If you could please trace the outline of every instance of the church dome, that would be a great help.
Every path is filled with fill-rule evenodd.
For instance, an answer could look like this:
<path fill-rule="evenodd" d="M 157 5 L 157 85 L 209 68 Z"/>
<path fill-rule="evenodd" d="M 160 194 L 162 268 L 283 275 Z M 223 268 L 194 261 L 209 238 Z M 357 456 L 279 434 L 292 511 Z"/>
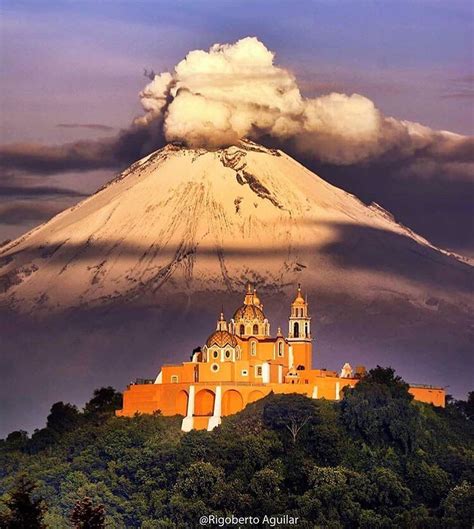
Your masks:
<path fill-rule="evenodd" d="M 260 307 L 255 305 L 249 305 L 245 304 L 239 308 L 235 313 L 233 318 L 236 323 L 241 321 L 248 322 L 253 322 L 256 320 L 262 324 L 265 320 L 265 315 Z"/>
<path fill-rule="evenodd" d="M 209 336 L 206 342 L 206 347 L 211 347 L 216 345 L 222 348 L 229 344 L 232 347 L 236 347 L 238 343 L 236 337 L 228 331 L 222 330 L 216 330 Z"/>

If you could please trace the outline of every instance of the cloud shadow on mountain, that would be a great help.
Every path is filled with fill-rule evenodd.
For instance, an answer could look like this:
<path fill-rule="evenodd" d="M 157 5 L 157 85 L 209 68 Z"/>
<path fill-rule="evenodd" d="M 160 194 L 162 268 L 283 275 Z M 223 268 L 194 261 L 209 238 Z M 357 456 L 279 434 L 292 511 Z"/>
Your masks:
<path fill-rule="evenodd" d="M 306 267 L 311 266 L 311 260 L 315 254 L 331 259 L 338 268 L 388 274 L 423 285 L 467 293 L 473 289 L 473 270 L 471 266 L 428 246 L 423 245 L 408 236 L 381 229 L 358 225 L 315 222 L 314 228 L 332 228 L 336 233 L 333 242 L 317 247 L 310 244 L 292 246 L 294 260 Z M 158 277 L 170 276 L 175 268 L 190 258 L 213 257 L 222 259 L 237 258 L 241 260 L 256 258 L 280 259 L 283 263 L 288 257 L 288 248 L 258 247 L 243 249 L 236 246 L 224 248 L 196 243 L 181 246 L 177 248 L 160 248 L 158 243 L 147 246 L 118 240 L 103 242 L 90 239 L 83 244 L 72 244 L 66 241 L 52 245 L 35 246 L 15 251 L 14 246 L 0 254 L 0 290 L 6 291 L 15 284 L 16 276 L 21 268 L 33 262 L 40 269 L 42 260 L 50 259 L 62 266 L 64 271 L 72 263 L 99 258 L 105 260 L 114 251 L 114 256 L 131 257 L 137 260 L 153 260 Z M 140 288 L 147 289 L 150 285 L 144 284 Z"/>

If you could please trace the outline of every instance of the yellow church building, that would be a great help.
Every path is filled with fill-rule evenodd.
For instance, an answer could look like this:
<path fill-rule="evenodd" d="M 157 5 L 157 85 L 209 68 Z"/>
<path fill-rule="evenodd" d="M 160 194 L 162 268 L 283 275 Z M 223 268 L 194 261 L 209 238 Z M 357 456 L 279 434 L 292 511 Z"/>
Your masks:
<path fill-rule="evenodd" d="M 262 398 L 270 393 L 300 393 L 312 398 L 339 400 L 344 387 L 349 386 L 353 387 L 365 373 L 365 367 L 359 366 L 354 370 L 347 362 L 339 372 L 312 368 L 312 346 L 311 319 L 307 302 L 299 286 L 294 300 L 291 305 L 286 338 L 279 327 L 275 336 L 271 336 L 270 325 L 256 291 L 248 284 L 243 303 L 236 311 L 230 321 L 226 321 L 222 311 L 215 329 L 201 348 L 194 352 L 191 360 L 180 364 L 164 365 L 155 380 L 142 380 L 128 386 L 123 396 L 123 409 L 116 413 L 121 416 L 132 416 L 137 413 L 152 413 L 158 411 L 167 416 L 183 415 L 182 430 L 201 429 L 211 430 L 221 423 L 221 418 L 242 410 L 247 404 Z M 409 387 L 415 399 L 442 407 L 445 403 L 445 392 L 443 388 L 418 385 Z"/>

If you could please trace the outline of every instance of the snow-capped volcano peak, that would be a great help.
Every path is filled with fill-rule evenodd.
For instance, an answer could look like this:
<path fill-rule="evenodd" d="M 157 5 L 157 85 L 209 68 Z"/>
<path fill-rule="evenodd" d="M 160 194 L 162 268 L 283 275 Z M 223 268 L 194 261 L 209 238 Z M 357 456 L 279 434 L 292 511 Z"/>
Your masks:
<path fill-rule="evenodd" d="M 426 268 L 425 257 L 430 258 L 428 281 L 434 262 L 448 259 L 426 241 L 395 222 L 387 212 L 375 205 L 368 207 L 352 195 L 329 184 L 282 152 L 244 140 L 237 145 L 212 151 L 170 144 L 138 161 L 93 195 L 0 250 L 0 302 L 22 311 L 56 311 L 71 307 L 94 306 L 122 301 L 154 303 L 181 292 L 189 296 L 197 292 L 216 290 L 238 291 L 246 279 L 252 279 L 268 290 L 279 289 L 296 282 L 302 275 L 306 284 L 355 293 L 393 290 L 395 276 L 399 275 L 396 290 L 417 297 L 422 289 L 410 273 L 402 273 L 390 258 L 404 262 L 415 270 Z M 449 258 L 451 266 L 465 266 Z"/>

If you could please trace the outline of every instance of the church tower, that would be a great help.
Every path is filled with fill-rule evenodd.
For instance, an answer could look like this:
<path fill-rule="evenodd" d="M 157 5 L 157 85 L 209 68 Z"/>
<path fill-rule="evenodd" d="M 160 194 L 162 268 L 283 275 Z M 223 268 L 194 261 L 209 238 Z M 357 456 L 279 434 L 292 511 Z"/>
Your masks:
<path fill-rule="evenodd" d="M 307 301 L 302 294 L 300 285 L 298 285 L 297 294 L 291 306 L 291 310 L 289 320 L 289 327 L 287 340 L 292 351 L 293 365 L 297 370 L 306 369 L 304 370 L 312 369 L 312 347 L 311 324 L 311 319 L 308 312 L 308 305 Z"/>

